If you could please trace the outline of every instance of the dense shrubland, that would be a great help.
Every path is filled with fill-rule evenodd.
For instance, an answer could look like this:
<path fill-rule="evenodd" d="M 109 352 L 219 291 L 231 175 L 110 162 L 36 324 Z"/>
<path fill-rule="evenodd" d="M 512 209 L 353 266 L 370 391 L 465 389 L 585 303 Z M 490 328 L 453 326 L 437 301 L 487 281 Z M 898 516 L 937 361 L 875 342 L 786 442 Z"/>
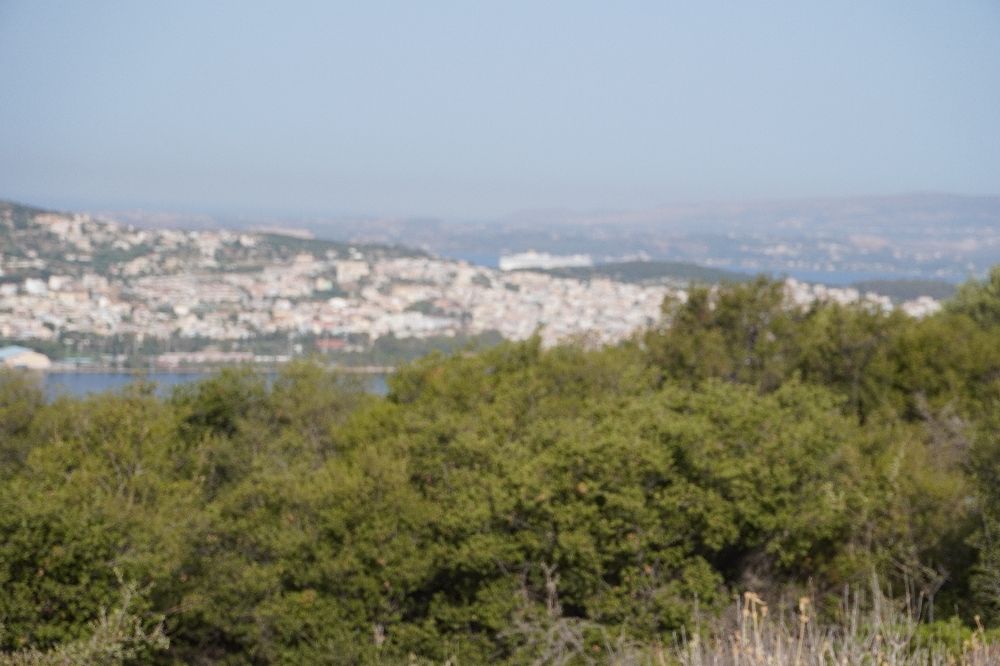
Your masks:
<path fill-rule="evenodd" d="M 807 596 L 814 625 L 846 642 L 906 634 L 900 655 L 987 656 L 990 628 L 1000 625 L 1000 269 L 986 281 L 965 285 L 939 315 L 922 320 L 826 303 L 802 310 L 785 307 L 779 285 L 763 279 L 714 291 L 695 289 L 686 303 L 665 302 L 663 325 L 619 346 L 592 350 L 579 343 L 544 351 L 537 340 L 448 357 L 430 356 L 398 371 L 385 398 L 366 395 L 348 380 L 309 363 L 290 364 L 272 384 L 249 369 L 228 369 L 161 399 L 141 380 L 122 393 L 47 401 L 29 376 L 8 373 L 0 379 L 0 644 L 11 663 L 60 663 L 79 659 L 177 663 L 463 663 L 638 660 L 720 664 L 735 653 L 726 636 L 733 596 L 750 590 L 790 623 L 748 639 L 747 650 L 803 635 L 795 608 Z M 876 592 L 845 615 L 845 590 L 868 589 L 875 578 Z M 887 627 L 863 619 L 890 617 Z"/>

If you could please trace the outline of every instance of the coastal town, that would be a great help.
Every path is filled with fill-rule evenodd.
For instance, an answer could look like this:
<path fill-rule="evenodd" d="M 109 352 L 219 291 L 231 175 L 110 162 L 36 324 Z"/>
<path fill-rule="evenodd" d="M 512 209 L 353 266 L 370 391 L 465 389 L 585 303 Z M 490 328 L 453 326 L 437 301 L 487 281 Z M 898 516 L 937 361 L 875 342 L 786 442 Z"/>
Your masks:
<path fill-rule="evenodd" d="M 499 270 L 391 246 L 356 246 L 294 236 L 227 230 L 187 231 L 138 228 L 81 214 L 50 213 L 6 204 L 0 213 L 0 339 L 28 345 L 33 341 L 64 347 L 68 357 L 94 346 L 93 340 L 127 339 L 133 352 L 150 349 L 162 365 L 276 359 L 302 353 L 363 351 L 382 338 L 427 340 L 492 335 L 516 341 L 537 334 L 546 346 L 568 339 L 583 339 L 594 344 L 616 342 L 658 321 L 664 297 L 686 298 L 684 285 L 676 283 L 631 283 L 600 277 L 573 279 L 532 270 L 531 256 L 509 258 Z M 787 280 L 786 289 L 790 303 L 804 305 L 820 298 L 847 303 L 862 300 L 882 310 L 894 307 L 889 298 L 848 288 L 835 288 Z M 914 317 L 929 314 L 941 306 L 935 299 L 924 297 L 898 305 Z M 281 340 L 281 351 L 262 355 L 261 340 Z M 197 345 L 176 345 L 177 340 L 199 341 Z"/>

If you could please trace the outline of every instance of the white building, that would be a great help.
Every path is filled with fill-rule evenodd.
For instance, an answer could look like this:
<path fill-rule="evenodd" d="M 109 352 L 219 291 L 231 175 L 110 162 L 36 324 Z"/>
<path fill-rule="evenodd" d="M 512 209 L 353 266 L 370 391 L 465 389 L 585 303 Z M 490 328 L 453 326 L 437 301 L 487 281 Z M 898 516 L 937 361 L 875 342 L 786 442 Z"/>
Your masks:
<path fill-rule="evenodd" d="M 0 348 L 0 366 L 10 368 L 19 368 L 37 370 L 45 370 L 51 367 L 51 360 L 45 355 L 24 347 L 16 346 L 8 346 Z"/>
<path fill-rule="evenodd" d="M 588 267 L 593 265 L 592 257 L 583 254 L 569 255 L 555 255 L 547 253 L 540 253 L 532 251 L 521 253 L 501 256 L 499 260 L 499 268 L 503 271 L 523 270 L 532 268 L 543 269 L 549 269 L 575 267 Z"/>
<path fill-rule="evenodd" d="M 357 260 L 335 261 L 336 278 L 338 283 L 343 284 L 352 284 L 369 275 L 370 271 L 369 264 L 365 261 Z"/>

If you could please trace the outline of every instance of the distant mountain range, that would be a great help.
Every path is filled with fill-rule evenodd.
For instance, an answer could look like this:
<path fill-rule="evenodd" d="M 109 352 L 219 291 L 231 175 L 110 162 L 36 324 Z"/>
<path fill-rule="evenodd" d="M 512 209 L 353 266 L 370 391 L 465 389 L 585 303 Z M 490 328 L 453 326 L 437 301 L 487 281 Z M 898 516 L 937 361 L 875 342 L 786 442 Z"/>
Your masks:
<path fill-rule="evenodd" d="M 421 218 L 217 217 L 126 211 L 114 217 L 142 226 L 286 228 L 337 241 L 403 244 L 444 256 L 495 267 L 500 255 L 531 250 L 561 254 L 590 254 L 597 263 L 628 261 L 637 257 L 660 261 L 692 263 L 707 267 L 745 273 L 763 272 L 840 285 L 868 279 L 934 279 L 955 283 L 981 274 L 1000 261 L 1000 197 L 924 193 L 894 196 L 678 204 L 636 211 L 524 211 L 495 220 L 463 221 Z"/>
<path fill-rule="evenodd" d="M 642 255 L 650 259 L 691 263 L 745 273 L 766 272 L 820 282 L 844 284 L 866 279 L 934 279 L 958 282 L 983 273 L 1000 259 L 1000 197 L 969 197 L 923 194 L 910 196 L 679 205 L 642 211 L 581 213 L 561 211 L 524 212 L 493 222 L 462 223 L 433 220 L 375 220 L 347 225 L 337 221 L 314 221 L 306 225 L 319 236 L 337 238 L 393 239 L 439 253 L 491 263 L 501 253 L 529 250 L 591 254 L 598 263 Z"/>

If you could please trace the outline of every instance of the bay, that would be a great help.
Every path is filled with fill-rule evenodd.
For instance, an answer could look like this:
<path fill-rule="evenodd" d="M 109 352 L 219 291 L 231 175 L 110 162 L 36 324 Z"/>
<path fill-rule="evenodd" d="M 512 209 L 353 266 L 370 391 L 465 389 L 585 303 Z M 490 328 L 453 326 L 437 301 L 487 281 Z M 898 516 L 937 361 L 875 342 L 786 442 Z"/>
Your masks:
<path fill-rule="evenodd" d="M 141 374 L 136 374 L 125 372 L 46 372 L 41 379 L 47 396 L 50 400 L 60 396 L 81 397 L 90 394 L 121 390 L 130 384 L 140 379 L 155 383 L 157 394 L 163 397 L 169 395 L 175 386 L 204 379 L 211 376 L 211 372 L 152 372 Z M 367 391 L 377 395 L 385 395 L 388 391 L 387 376 L 382 374 L 362 375 L 362 381 Z M 275 372 L 264 372 L 264 376 L 270 380 L 275 376 Z"/>

